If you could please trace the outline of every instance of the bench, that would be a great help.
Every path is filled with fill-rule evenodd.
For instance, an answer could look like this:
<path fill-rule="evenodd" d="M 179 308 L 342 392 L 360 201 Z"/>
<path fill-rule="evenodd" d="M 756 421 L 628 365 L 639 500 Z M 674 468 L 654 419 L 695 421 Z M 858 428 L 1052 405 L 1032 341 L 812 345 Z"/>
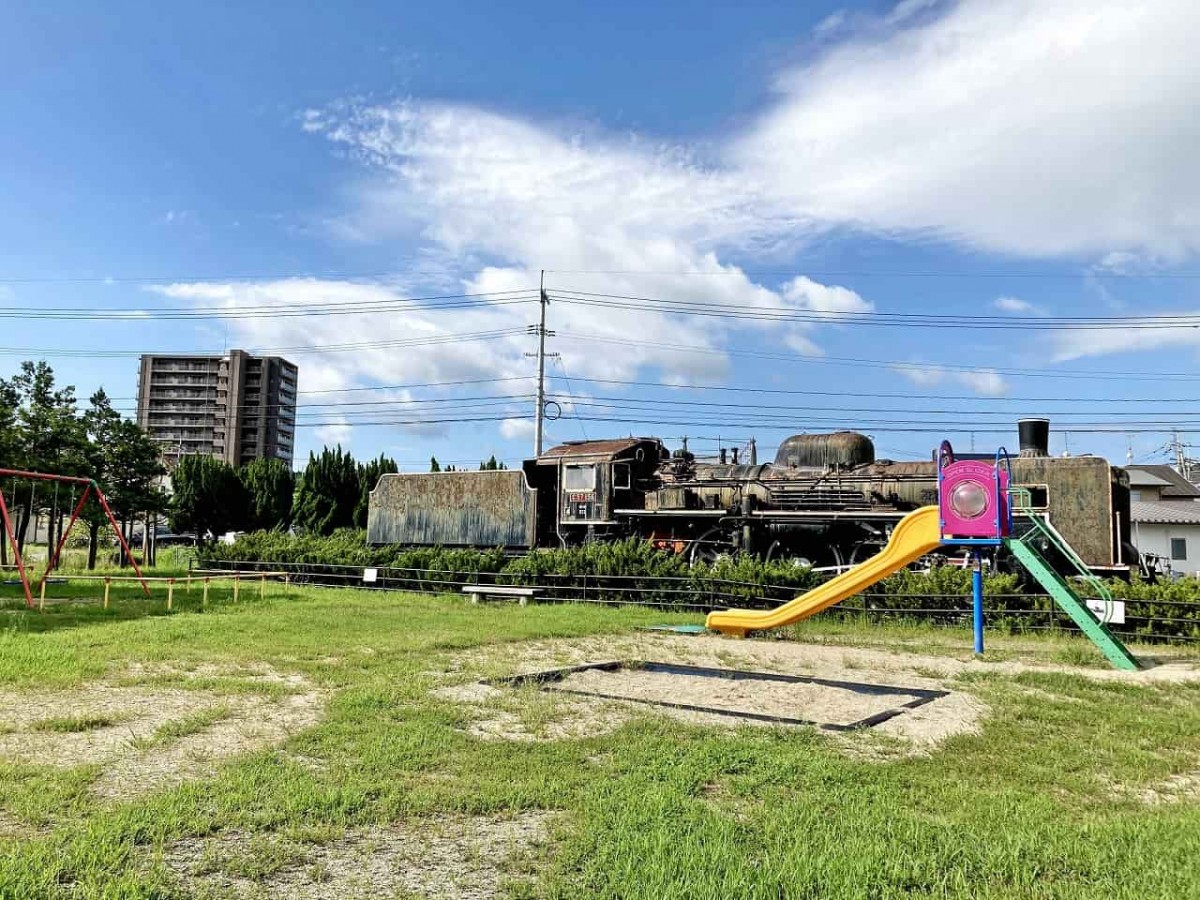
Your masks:
<path fill-rule="evenodd" d="M 525 606 L 531 599 L 535 599 L 539 589 L 527 587 L 471 584 L 462 586 L 462 592 L 470 595 L 472 603 L 478 603 L 489 597 L 516 598 L 521 606 Z"/>

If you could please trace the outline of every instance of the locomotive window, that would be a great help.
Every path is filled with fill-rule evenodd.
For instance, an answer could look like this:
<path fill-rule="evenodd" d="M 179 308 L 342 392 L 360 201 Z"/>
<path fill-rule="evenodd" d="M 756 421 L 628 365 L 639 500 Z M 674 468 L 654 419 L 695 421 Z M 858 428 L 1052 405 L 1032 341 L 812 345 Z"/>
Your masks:
<path fill-rule="evenodd" d="M 627 464 L 614 464 L 613 469 L 613 485 L 615 490 L 629 490 L 632 485 L 631 467 Z"/>
<path fill-rule="evenodd" d="M 595 488 L 596 467 L 592 465 L 569 465 L 564 467 L 563 482 L 563 489 L 567 491 L 591 491 Z"/>

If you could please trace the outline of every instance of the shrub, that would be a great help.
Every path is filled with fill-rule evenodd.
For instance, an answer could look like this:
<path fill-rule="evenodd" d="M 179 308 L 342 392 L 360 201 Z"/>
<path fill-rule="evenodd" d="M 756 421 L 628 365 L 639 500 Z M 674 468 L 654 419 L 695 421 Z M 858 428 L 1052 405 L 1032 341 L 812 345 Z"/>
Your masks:
<path fill-rule="evenodd" d="M 386 567 L 380 587 L 436 592 L 487 577 L 503 584 L 541 584 L 554 596 L 569 598 L 593 596 L 599 591 L 606 600 L 688 606 L 770 605 L 787 600 L 821 582 L 822 575 L 783 559 L 767 562 L 752 558 L 723 558 L 710 565 L 689 566 L 684 557 L 655 549 L 647 541 L 635 538 L 614 542 L 596 542 L 564 549 L 541 549 L 513 558 L 500 549 L 370 547 L 362 529 L 341 529 L 328 536 L 260 531 L 245 535 L 231 545 L 217 544 L 204 549 L 204 564 L 224 566 L 236 563 L 301 565 L 310 579 L 344 583 L 346 572 L 336 567 Z M 956 623 L 970 617 L 971 571 L 942 565 L 926 571 L 903 570 L 883 580 L 844 610 L 849 614 L 861 609 L 881 615 Z M 1200 579 L 1190 579 L 1152 584 L 1136 579 L 1130 583 L 1113 580 L 1108 584 L 1115 598 L 1126 600 L 1128 624 L 1119 630 L 1146 636 L 1200 638 Z M 1017 575 L 989 572 L 984 579 L 984 596 L 994 598 L 987 612 L 988 625 L 1015 631 L 1064 619 L 1044 594 L 1023 592 Z"/>

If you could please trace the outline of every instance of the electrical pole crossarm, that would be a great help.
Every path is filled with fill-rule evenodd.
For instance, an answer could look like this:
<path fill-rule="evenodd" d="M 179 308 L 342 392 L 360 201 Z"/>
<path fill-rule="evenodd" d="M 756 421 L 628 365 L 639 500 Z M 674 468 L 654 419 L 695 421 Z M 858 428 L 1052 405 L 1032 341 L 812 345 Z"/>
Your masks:
<path fill-rule="evenodd" d="M 536 397 L 534 455 L 539 458 L 542 454 L 543 448 L 545 393 L 545 360 L 546 318 L 548 299 L 544 287 L 544 270 L 542 270 L 539 288 L 540 322 L 538 330 L 539 343 L 538 352 L 538 371 Z"/>

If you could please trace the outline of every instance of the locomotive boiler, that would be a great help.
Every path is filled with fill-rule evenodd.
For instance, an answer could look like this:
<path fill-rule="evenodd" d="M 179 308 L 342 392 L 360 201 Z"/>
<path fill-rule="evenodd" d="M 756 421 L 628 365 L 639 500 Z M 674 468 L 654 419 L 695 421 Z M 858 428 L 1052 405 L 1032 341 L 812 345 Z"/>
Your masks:
<path fill-rule="evenodd" d="M 697 561 L 738 554 L 791 559 L 818 567 L 843 567 L 865 560 L 884 544 L 893 526 L 909 511 L 937 501 L 935 459 L 900 461 L 877 458 L 871 438 L 854 431 L 798 435 L 783 440 L 772 463 L 723 453 L 715 459 L 699 459 L 684 446 L 671 452 L 658 438 L 640 437 L 564 443 L 525 463 L 520 471 L 384 474 L 370 499 L 368 537 L 370 543 L 521 548 L 564 546 L 636 536 Z M 1010 463 L 1026 514 L 1046 515 L 1090 568 L 1101 574 L 1126 574 L 1138 559 L 1129 542 L 1129 493 L 1127 473 L 1096 456 L 1050 457 L 1047 420 L 1020 421 L 1020 450 Z"/>

